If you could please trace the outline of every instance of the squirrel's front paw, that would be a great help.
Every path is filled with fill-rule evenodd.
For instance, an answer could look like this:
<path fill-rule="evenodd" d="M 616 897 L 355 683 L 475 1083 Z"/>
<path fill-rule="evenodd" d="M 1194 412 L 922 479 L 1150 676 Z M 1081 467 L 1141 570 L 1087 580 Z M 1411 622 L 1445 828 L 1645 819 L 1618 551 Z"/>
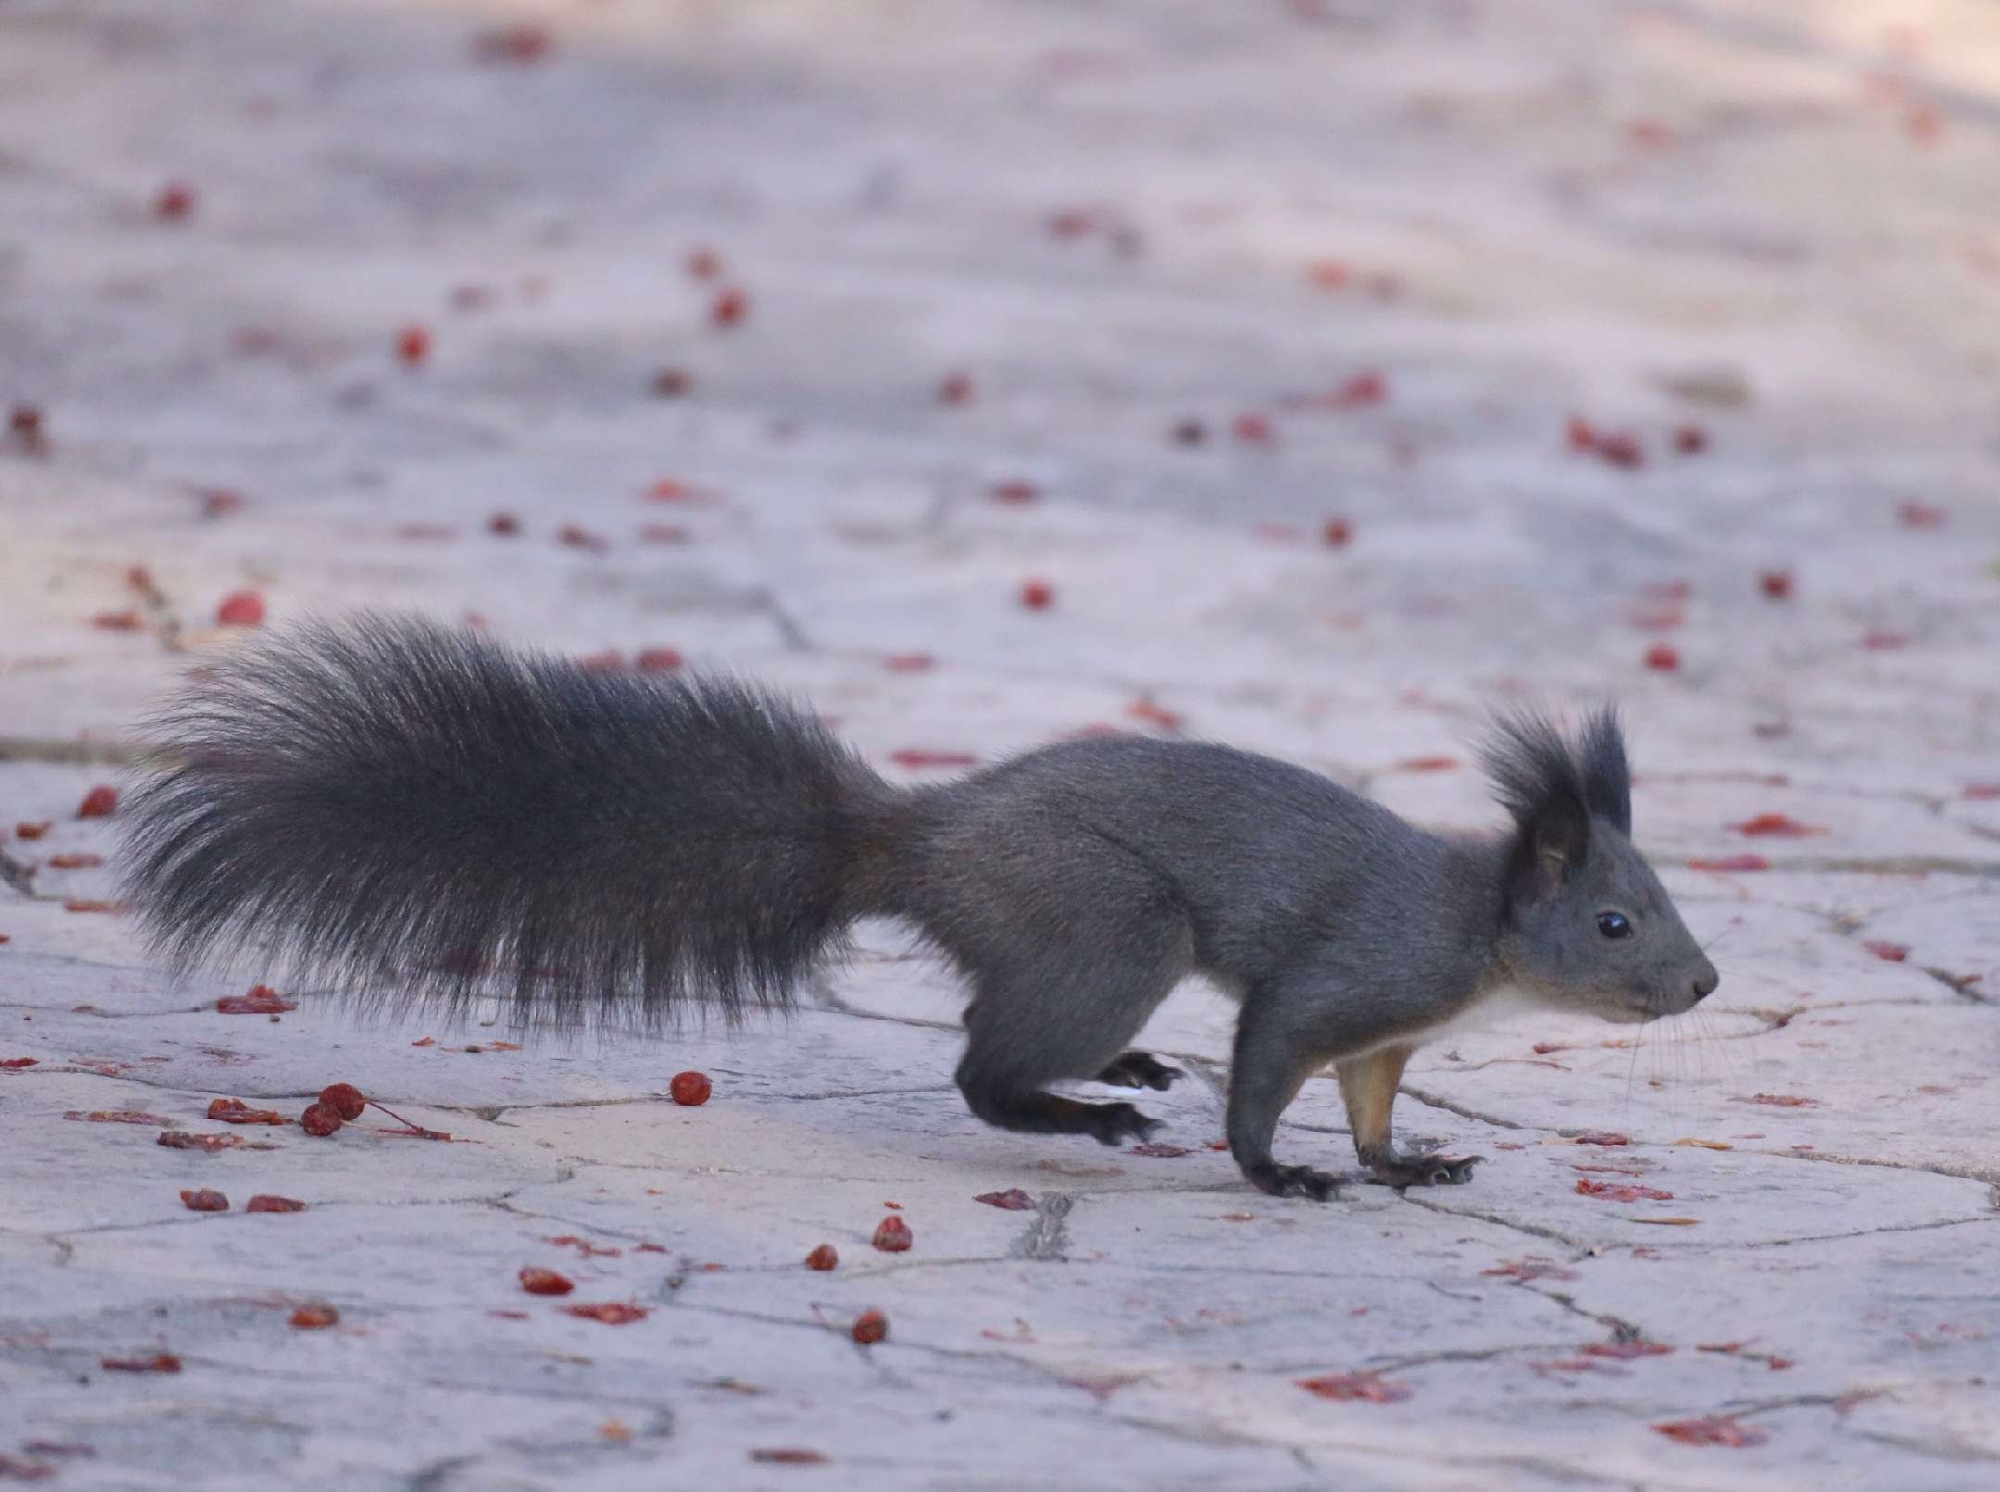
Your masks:
<path fill-rule="evenodd" d="M 1322 1202 L 1338 1196 L 1339 1182 L 1335 1176 L 1304 1166 L 1290 1166 L 1268 1163 L 1244 1170 L 1246 1177 L 1261 1190 L 1279 1197 L 1299 1196 Z"/>
<path fill-rule="evenodd" d="M 1485 1158 L 1479 1155 L 1452 1159 L 1436 1153 L 1417 1157 L 1401 1157 L 1371 1164 L 1371 1182 L 1395 1187 L 1451 1185 L 1464 1184 L 1470 1180 L 1473 1167 Z"/>

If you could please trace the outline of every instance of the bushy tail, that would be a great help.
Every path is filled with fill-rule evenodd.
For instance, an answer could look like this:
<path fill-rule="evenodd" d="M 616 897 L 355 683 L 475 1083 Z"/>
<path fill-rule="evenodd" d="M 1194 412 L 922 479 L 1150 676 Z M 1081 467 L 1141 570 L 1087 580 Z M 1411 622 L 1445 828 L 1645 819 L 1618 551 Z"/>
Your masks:
<path fill-rule="evenodd" d="M 615 1010 L 657 1024 L 695 1003 L 739 1020 L 747 1007 L 789 1007 L 799 982 L 871 905 L 894 832 L 894 791 L 811 717 L 741 683 L 715 678 L 666 680 L 586 670 L 567 660 L 510 651 L 476 636 L 406 619 L 369 616 L 264 640 L 218 663 L 157 719 L 152 739 L 163 767 L 131 796 L 125 814 L 125 886 L 156 953 L 180 972 L 231 961 L 257 946 L 270 976 L 333 985 L 366 997 L 436 998 L 456 1007 L 480 991 L 511 992 L 521 1017 L 562 1024 Z"/>

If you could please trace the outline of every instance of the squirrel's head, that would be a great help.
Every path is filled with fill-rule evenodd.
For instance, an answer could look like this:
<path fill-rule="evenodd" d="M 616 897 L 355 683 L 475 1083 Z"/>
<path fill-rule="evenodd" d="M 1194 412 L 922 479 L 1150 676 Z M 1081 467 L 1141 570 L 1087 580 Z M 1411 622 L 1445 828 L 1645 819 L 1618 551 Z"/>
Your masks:
<path fill-rule="evenodd" d="M 1484 754 L 1498 796 L 1515 821 L 1505 862 L 1503 958 L 1509 974 L 1527 993 L 1553 1006 L 1596 1014 L 1613 1021 L 1638 1022 L 1687 1011 L 1717 988 L 1719 977 L 1653 872 L 1630 842 L 1630 780 L 1622 732 L 1613 710 L 1593 714 L 1574 738 L 1567 741 L 1548 719 L 1531 713 L 1504 717 Z"/>

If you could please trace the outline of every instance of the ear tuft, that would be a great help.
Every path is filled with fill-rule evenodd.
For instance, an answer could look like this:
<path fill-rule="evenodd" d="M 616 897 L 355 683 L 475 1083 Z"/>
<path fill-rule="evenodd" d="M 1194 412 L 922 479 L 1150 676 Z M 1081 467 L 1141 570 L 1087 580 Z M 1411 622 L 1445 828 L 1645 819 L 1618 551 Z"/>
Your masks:
<path fill-rule="evenodd" d="M 1481 751 L 1485 766 L 1499 800 L 1516 821 L 1518 831 L 1511 875 L 1518 887 L 1532 893 L 1547 891 L 1583 862 L 1589 850 L 1591 808 L 1575 756 L 1551 720 L 1538 712 L 1518 711 L 1497 718 L 1492 736 Z"/>
<path fill-rule="evenodd" d="M 1607 705 L 1594 712 L 1586 721 L 1576 741 L 1576 755 L 1580 770 L 1584 797 L 1590 812 L 1604 818 L 1629 838 L 1631 830 L 1630 775 L 1621 725 L 1615 707 Z"/>

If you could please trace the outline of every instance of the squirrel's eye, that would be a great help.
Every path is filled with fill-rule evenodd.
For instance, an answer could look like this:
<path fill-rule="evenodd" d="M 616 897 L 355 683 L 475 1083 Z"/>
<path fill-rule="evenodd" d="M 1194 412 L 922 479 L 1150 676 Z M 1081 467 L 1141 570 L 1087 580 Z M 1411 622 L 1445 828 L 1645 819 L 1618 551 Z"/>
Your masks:
<path fill-rule="evenodd" d="M 1597 927 L 1606 938 L 1619 939 L 1629 936 L 1632 931 L 1631 923 L 1623 914 L 1615 912 L 1606 912 L 1597 917 Z"/>

